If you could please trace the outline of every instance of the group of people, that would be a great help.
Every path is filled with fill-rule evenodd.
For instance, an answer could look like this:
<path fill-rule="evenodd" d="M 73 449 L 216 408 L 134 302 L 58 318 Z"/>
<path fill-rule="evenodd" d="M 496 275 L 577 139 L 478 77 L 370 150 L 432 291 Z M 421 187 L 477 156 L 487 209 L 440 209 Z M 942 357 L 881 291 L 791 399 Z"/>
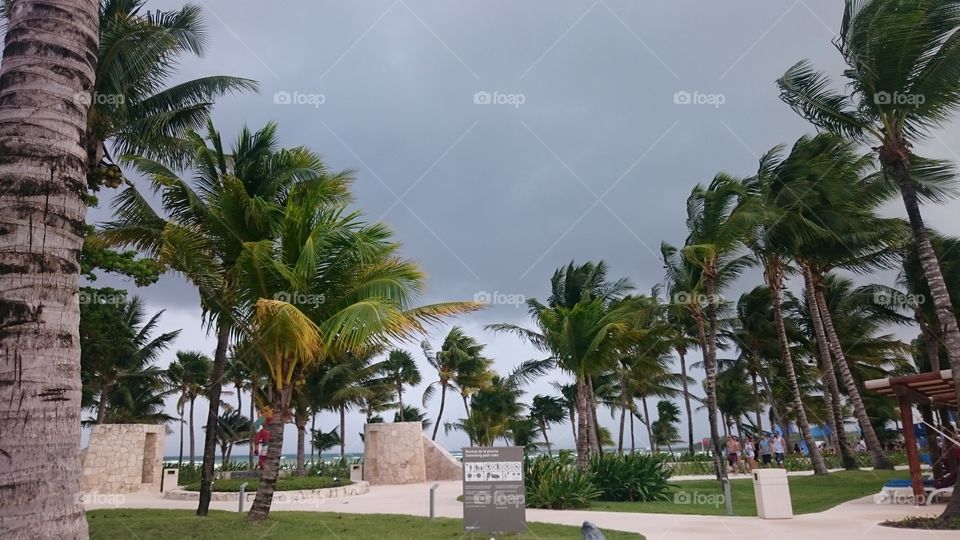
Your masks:
<path fill-rule="evenodd" d="M 784 468 L 787 443 L 777 432 L 772 434 L 762 433 L 758 440 L 748 435 L 741 443 L 741 438 L 736 436 L 728 437 L 726 445 L 726 458 L 731 473 L 741 473 L 748 474 L 757 468 L 767 468 L 771 467 Z"/>

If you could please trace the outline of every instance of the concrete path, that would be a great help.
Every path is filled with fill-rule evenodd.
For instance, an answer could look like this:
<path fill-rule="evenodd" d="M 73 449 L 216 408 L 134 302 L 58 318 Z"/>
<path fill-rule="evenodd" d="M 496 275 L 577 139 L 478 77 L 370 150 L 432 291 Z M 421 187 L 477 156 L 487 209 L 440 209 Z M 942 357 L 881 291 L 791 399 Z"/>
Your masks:
<path fill-rule="evenodd" d="M 706 540 L 710 539 L 777 540 L 855 540 L 960 539 L 960 532 L 903 530 L 877 526 L 881 521 L 913 515 L 938 515 L 943 508 L 943 504 L 919 508 L 906 505 L 876 505 L 871 496 L 842 504 L 822 513 L 801 515 L 789 520 L 763 520 L 753 517 L 729 517 L 582 511 L 527 510 L 527 521 L 580 526 L 586 519 L 604 530 L 618 530 L 642 533 L 650 540 Z M 302 511 L 374 514 L 398 514 L 427 516 L 429 512 L 429 489 L 432 484 L 414 484 L 399 486 L 372 486 L 369 494 L 321 501 L 274 503 L 273 509 L 279 511 Z M 168 500 L 156 495 L 95 496 L 88 504 L 88 509 L 103 508 L 152 508 L 195 509 L 196 502 Z M 461 492 L 461 481 L 440 482 L 436 495 L 436 516 L 462 518 L 462 507 L 457 498 Z M 210 508 L 237 512 L 237 503 L 214 502 Z"/>

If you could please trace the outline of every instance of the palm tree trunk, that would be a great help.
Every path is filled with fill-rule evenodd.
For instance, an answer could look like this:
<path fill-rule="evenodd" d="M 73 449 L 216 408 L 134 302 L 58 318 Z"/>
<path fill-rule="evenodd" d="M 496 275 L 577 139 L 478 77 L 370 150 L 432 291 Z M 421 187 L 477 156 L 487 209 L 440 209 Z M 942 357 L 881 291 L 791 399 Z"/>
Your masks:
<path fill-rule="evenodd" d="M 902 196 L 917 248 L 922 269 L 930 292 L 950 365 L 956 395 L 960 400 L 960 330 L 940 266 L 921 215 L 917 193 L 910 174 L 909 151 L 903 142 L 890 139 L 880 148 L 880 159 L 884 170 L 897 181 Z M 943 520 L 960 516 L 960 497 L 954 496 L 949 502 L 939 518 Z M 960 474 L 955 485 L 955 492 L 960 493 Z"/>
<path fill-rule="evenodd" d="M 816 275 L 811 272 L 811 278 L 815 286 L 816 301 L 815 305 L 819 311 L 832 353 L 837 360 L 836 365 L 845 383 L 850 401 L 854 407 L 854 412 L 864 436 L 865 441 L 873 457 L 873 464 L 875 469 L 886 469 L 893 470 L 892 462 L 887 458 L 867 414 L 854 378 L 847 362 L 833 325 L 822 288 L 822 282 Z"/>
<path fill-rule="evenodd" d="M 788 339 L 786 334 L 781 301 L 780 291 L 782 287 L 783 271 L 781 266 L 768 264 L 765 273 L 767 278 L 771 300 L 772 309 L 782 357 L 782 362 L 785 369 L 793 400 L 798 427 L 808 447 L 811 461 L 815 475 L 828 475 L 828 470 L 813 437 L 804 407 Z M 785 421 L 786 427 L 784 431 L 786 437 L 789 433 L 789 425 Z M 784 444 L 789 446 L 789 442 Z"/>
<path fill-rule="evenodd" d="M 621 404 L 621 412 L 619 422 L 618 448 L 618 453 L 621 454 L 623 453 L 623 448 L 625 425 L 625 417 L 626 407 Z"/>
<path fill-rule="evenodd" d="M 209 404 L 209 408 L 205 434 L 203 460 L 201 475 L 201 483 L 198 507 L 196 512 L 197 516 L 207 516 L 212 493 L 215 445 L 216 445 L 222 381 L 230 338 L 230 326 L 225 318 L 220 318 L 218 322 L 217 344 L 210 376 L 211 377 L 207 397 Z M 194 434 L 191 428 L 191 439 Z"/>
<path fill-rule="evenodd" d="M 569 418 L 572 431 L 573 440 L 574 444 L 574 448 L 578 448 L 578 431 L 577 416 L 576 403 L 574 403 L 572 407 L 569 408 L 568 413 Z"/>
<path fill-rule="evenodd" d="M 692 411 L 688 386 L 686 363 L 685 361 L 686 349 L 677 349 L 679 360 L 682 379 L 682 388 L 684 396 L 684 402 L 687 420 L 688 436 L 688 450 L 690 455 L 694 455 L 695 451 L 694 446 Z"/>
<path fill-rule="evenodd" d="M 547 449 L 548 455 L 552 457 L 552 452 L 550 442 L 547 433 L 547 429 L 546 424 L 541 417 L 538 422 L 541 430 L 542 435 L 544 439 L 545 445 Z"/>
<path fill-rule="evenodd" d="M 249 428 L 250 450 L 248 453 L 248 466 L 251 471 L 255 470 L 253 448 L 253 439 L 255 435 L 255 411 L 253 394 L 254 390 L 251 385 L 251 398 L 249 406 L 250 417 Z"/>
<path fill-rule="evenodd" d="M 182 467 L 183 462 L 184 448 L 184 408 L 182 404 L 178 407 L 179 413 L 179 450 L 178 467 Z"/>
<path fill-rule="evenodd" d="M 750 374 L 754 393 L 755 418 L 757 431 L 762 432 L 762 409 L 760 399 L 760 395 L 757 372 L 752 370 Z"/>
<path fill-rule="evenodd" d="M 316 431 L 316 413 L 314 412 L 311 416 L 311 441 L 313 440 L 314 435 Z M 310 460 L 311 464 L 315 464 L 315 447 L 311 442 L 310 450 Z"/>
<path fill-rule="evenodd" d="M 238 411 L 242 411 L 242 401 L 241 388 L 238 384 L 236 387 L 238 405 L 237 409 Z"/>
<path fill-rule="evenodd" d="M 432 433 L 431 440 L 435 440 L 439 426 L 440 426 L 444 408 L 445 404 L 445 399 L 447 391 L 447 384 L 445 381 L 441 381 L 441 396 L 440 407 L 435 425 Z"/>
<path fill-rule="evenodd" d="M 257 522 L 266 520 L 269 514 L 279 472 L 280 460 L 282 454 L 283 434 L 283 421 L 280 414 L 276 414 L 267 428 L 270 435 L 264 466 L 260 475 L 260 479 L 255 499 L 247 516 L 247 521 Z M 282 404 L 276 404 L 275 411 L 286 410 Z"/>
<path fill-rule="evenodd" d="M 648 435 L 648 438 L 650 445 L 651 452 L 654 453 L 658 452 L 657 445 L 653 434 L 652 427 L 652 422 L 649 415 L 647 399 L 646 396 L 642 396 L 641 401 L 643 409 L 646 422 L 645 423 Z"/>
<path fill-rule="evenodd" d="M 7 15 L 4 50 L 0 70 L 0 230 L 0 329 L 0 446 L 3 456 L 0 490 L 4 493 L 2 535 L 26 538 L 60 538 L 87 537 L 88 529 L 78 494 L 81 486 L 80 431 L 81 393 L 79 336 L 79 260 L 85 229 L 87 155 L 83 138 L 87 127 L 87 106 L 94 83 L 98 45 L 98 2 L 91 0 L 53 0 L 41 2 L 13 2 Z"/>
<path fill-rule="evenodd" d="M 586 384 L 583 377 L 578 376 L 576 383 L 577 387 L 576 403 L 577 407 L 576 415 L 577 423 L 576 444 L 578 468 L 582 471 L 586 470 L 588 466 L 590 451 L 590 425 L 588 407 L 588 401 Z"/>
<path fill-rule="evenodd" d="M 631 413 L 629 422 L 630 432 L 631 449 L 631 453 L 635 453 L 635 444 L 634 423 L 634 419 Z"/>
<path fill-rule="evenodd" d="M 339 409 L 339 418 L 340 440 L 340 459 L 343 460 L 345 459 L 345 441 L 346 437 L 345 430 L 345 405 L 341 405 Z"/>
<path fill-rule="evenodd" d="M 195 397 L 191 397 L 189 409 L 189 434 L 190 444 L 189 463 L 192 468 L 195 464 L 195 443 L 194 420 L 194 407 Z"/>
<path fill-rule="evenodd" d="M 590 437 L 590 442 L 593 449 L 598 455 L 602 455 L 602 445 L 600 441 L 600 428 L 597 415 L 597 406 L 596 397 L 594 393 L 592 378 L 587 377 L 586 381 L 587 387 L 588 400 L 587 404 L 590 417 L 591 428 L 589 433 Z"/>
<path fill-rule="evenodd" d="M 107 407 L 108 393 L 109 395 L 110 385 L 105 384 L 101 390 L 99 399 L 97 416 L 96 421 L 97 424 L 104 424 L 106 415 Z"/>
<path fill-rule="evenodd" d="M 765 391 L 770 398 L 769 399 L 770 410 L 773 418 L 770 431 L 773 432 L 776 425 L 780 425 L 783 421 L 770 384 L 769 379 L 764 371 L 760 371 L 760 379 Z"/>
<path fill-rule="evenodd" d="M 299 476 L 305 476 L 305 461 L 306 423 L 304 419 L 303 423 L 298 421 L 296 424 L 297 432 L 297 446 L 296 469 L 296 474 Z"/>
<path fill-rule="evenodd" d="M 401 422 L 405 422 L 404 411 L 404 407 L 402 395 L 402 383 L 398 383 L 397 391 L 398 395 L 399 413 L 399 417 Z"/>
<path fill-rule="evenodd" d="M 811 269 L 807 264 L 801 262 L 806 290 L 807 302 L 810 307 L 810 314 L 819 353 L 821 376 L 825 390 L 825 396 L 829 395 L 828 414 L 832 419 L 831 423 L 838 442 L 839 450 L 844 468 L 850 470 L 857 470 L 858 466 L 846 440 L 844 425 L 844 416 L 842 410 L 842 398 L 840 394 L 829 346 L 815 293 L 815 286 Z"/>
<path fill-rule="evenodd" d="M 724 461 L 717 424 L 718 408 L 716 390 L 717 365 L 716 360 L 716 341 L 717 335 L 716 306 L 712 299 L 715 298 L 715 276 L 712 270 L 705 269 L 707 289 L 707 296 L 710 300 L 707 307 L 707 318 L 709 325 L 709 335 L 704 335 L 704 323 L 703 316 L 699 315 L 697 322 L 704 354 L 705 380 L 705 390 L 711 439 L 713 450 L 713 460 L 717 479 L 722 480 L 728 477 Z"/>
<path fill-rule="evenodd" d="M 470 416 L 470 410 L 468 402 L 468 398 L 467 395 L 463 394 L 461 395 L 465 411 L 466 418 Z"/>

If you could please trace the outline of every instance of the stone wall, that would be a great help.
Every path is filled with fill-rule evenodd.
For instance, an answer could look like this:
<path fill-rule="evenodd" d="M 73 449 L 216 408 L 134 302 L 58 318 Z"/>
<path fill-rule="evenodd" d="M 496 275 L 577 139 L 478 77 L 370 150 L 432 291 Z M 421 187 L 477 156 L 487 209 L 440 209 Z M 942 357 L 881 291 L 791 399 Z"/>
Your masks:
<path fill-rule="evenodd" d="M 419 483 L 438 480 L 458 480 L 462 478 L 462 465 L 451 454 L 428 438 L 423 432 L 420 422 L 369 423 L 365 426 L 364 443 L 364 460 L 363 479 L 373 485 Z"/>
<path fill-rule="evenodd" d="M 159 493 L 162 474 L 162 466 L 165 431 L 165 425 L 127 424 L 104 424 L 93 426 L 88 446 L 83 452 L 82 491 L 86 493 L 92 492 L 103 493 Z"/>
<path fill-rule="evenodd" d="M 422 483 L 426 481 L 424 450 L 422 439 L 422 426 L 420 422 L 395 422 L 365 424 L 364 445 L 364 479 L 371 485 Z"/>
<path fill-rule="evenodd" d="M 430 439 L 426 434 L 422 434 L 426 472 L 426 481 L 462 480 L 463 468 L 462 463 L 450 454 L 447 450 Z"/>

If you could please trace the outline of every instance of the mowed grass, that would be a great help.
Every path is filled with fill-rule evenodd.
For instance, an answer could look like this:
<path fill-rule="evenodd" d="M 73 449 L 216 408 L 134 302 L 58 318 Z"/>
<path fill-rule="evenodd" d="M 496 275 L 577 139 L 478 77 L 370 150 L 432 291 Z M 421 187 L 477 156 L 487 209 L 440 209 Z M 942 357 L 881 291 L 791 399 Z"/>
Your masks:
<path fill-rule="evenodd" d="M 908 478 L 907 471 L 844 471 L 831 473 L 825 477 L 809 476 L 788 476 L 794 514 L 821 512 L 844 502 L 877 493 L 886 481 L 897 478 Z M 675 487 L 669 500 L 654 502 L 595 502 L 587 509 L 603 511 L 713 515 L 725 515 L 726 511 L 720 483 L 714 480 L 697 480 L 693 481 L 677 481 L 672 483 Z M 748 478 L 731 479 L 732 499 L 734 514 L 740 516 L 757 516 L 752 480 Z"/>
<path fill-rule="evenodd" d="M 272 512 L 266 522 L 258 524 L 246 523 L 242 514 L 212 510 L 207 518 L 199 518 L 190 510 L 115 509 L 87 511 L 91 539 L 217 539 L 322 539 L 335 540 L 366 539 L 453 540 L 465 538 L 461 519 L 439 518 L 432 521 L 426 518 L 400 515 L 372 515 L 302 512 Z M 537 539 L 580 540 L 582 535 L 578 527 L 536 523 L 528 523 L 529 530 L 519 538 Z M 607 540 L 645 540 L 641 534 L 602 530 Z"/>

